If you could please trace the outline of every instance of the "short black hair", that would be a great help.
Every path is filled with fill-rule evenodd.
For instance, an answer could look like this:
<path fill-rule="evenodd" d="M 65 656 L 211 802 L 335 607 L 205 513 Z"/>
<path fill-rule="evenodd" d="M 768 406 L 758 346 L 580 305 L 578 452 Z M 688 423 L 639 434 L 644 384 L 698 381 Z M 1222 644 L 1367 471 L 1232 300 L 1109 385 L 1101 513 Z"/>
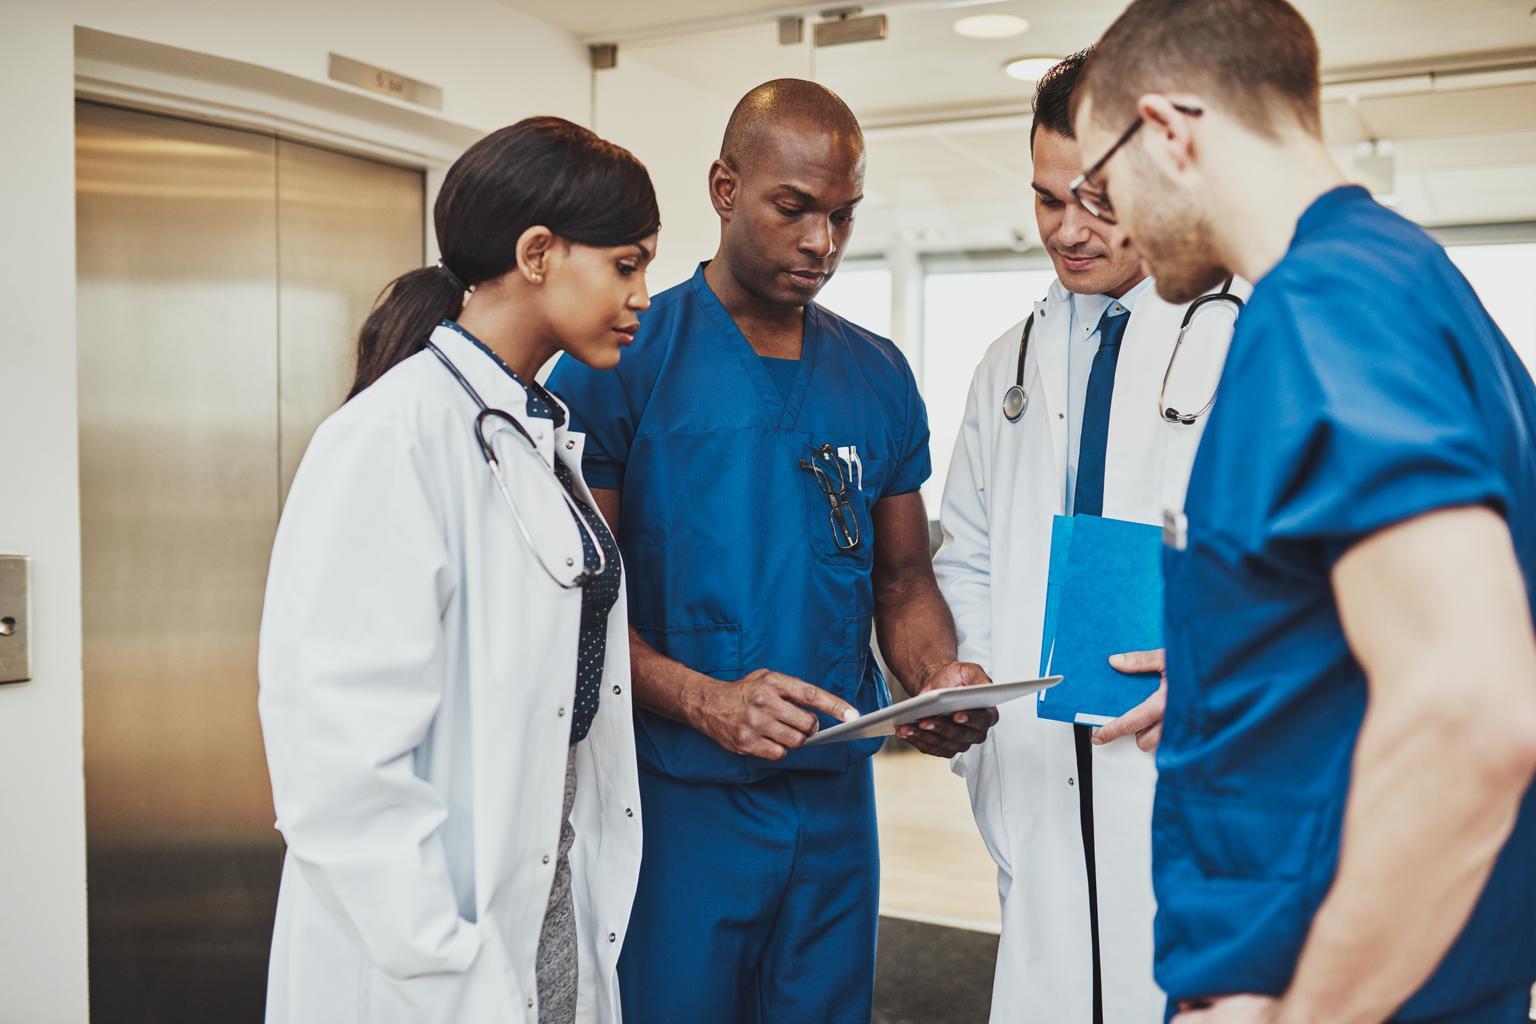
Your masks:
<path fill-rule="evenodd" d="M 1032 153 L 1036 133 L 1041 127 L 1069 139 L 1075 138 L 1071 115 L 1071 100 L 1086 66 L 1094 51 L 1091 46 L 1065 58 L 1050 69 L 1038 80 L 1033 102 L 1033 119 L 1030 132 L 1030 147 Z"/>

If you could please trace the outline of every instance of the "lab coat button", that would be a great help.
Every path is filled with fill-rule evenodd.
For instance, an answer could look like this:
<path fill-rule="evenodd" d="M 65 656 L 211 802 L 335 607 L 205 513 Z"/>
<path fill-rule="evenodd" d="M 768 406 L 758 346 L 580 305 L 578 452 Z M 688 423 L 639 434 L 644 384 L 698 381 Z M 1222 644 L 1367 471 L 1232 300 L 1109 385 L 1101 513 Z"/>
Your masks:
<path fill-rule="evenodd" d="M 542 858 L 542 863 L 546 865 L 550 863 L 550 856 L 545 854 Z"/>
<path fill-rule="evenodd" d="M 533 998 L 528 998 L 526 1002 L 528 1008 L 533 1008 L 535 1002 Z"/>
<path fill-rule="evenodd" d="M 566 711 L 567 710 L 562 707 L 557 710 L 557 716 L 562 717 L 565 715 Z"/>
<path fill-rule="evenodd" d="M 573 450 L 575 446 L 574 440 L 567 439 L 565 446 L 567 450 Z"/>
<path fill-rule="evenodd" d="M 626 808 L 625 813 L 627 817 L 633 817 L 633 810 L 630 808 Z"/>
<path fill-rule="evenodd" d="M 612 943 L 616 942 L 616 933 L 610 932 L 608 936 L 608 942 Z"/>
<path fill-rule="evenodd" d="M 566 560 L 566 566 L 570 567 L 574 566 L 574 558 L 568 556 Z"/>
<path fill-rule="evenodd" d="M 1069 777 L 1067 781 L 1069 786 L 1075 786 L 1075 780 Z"/>
<path fill-rule="evenodd" d="M 620 695 L 622 692 L 622 687 L 616 684 L 613 688 L 613 693 L 616 695 Z"/>

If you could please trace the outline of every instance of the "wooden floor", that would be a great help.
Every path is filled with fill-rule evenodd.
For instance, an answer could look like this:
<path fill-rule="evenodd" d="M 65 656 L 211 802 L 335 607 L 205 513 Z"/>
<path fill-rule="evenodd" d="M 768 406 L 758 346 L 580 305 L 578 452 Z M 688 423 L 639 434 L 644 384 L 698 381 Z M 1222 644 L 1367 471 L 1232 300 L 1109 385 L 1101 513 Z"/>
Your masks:
<path fill-rule="evenodd" d="M 893 742 L 874 759 L 881 860 L 881 915 L 996 934 L 1000 927 L 995 867 L 976 829 L 964 781 L 952 773 L 948 761 L 919 753 L 904 744 Z"/>

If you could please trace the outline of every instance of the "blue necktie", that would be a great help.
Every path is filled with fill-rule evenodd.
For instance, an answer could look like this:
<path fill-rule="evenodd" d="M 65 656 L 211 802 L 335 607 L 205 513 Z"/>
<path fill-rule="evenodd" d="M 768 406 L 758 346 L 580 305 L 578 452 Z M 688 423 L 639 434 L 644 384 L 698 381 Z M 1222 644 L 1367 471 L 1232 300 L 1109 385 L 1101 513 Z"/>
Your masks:
<path fill-rule="evenodd" d="M 1129 320 L 1129 313 L 1115 301 L 1106 309 L 1098 327 L 1100 342 L 1092 363 L 1084 406 L 1080 438 L 1074 514 L 1102 515 L 1104 491 L 1106 455 L 1114 380 L 1121 340 Z"/>

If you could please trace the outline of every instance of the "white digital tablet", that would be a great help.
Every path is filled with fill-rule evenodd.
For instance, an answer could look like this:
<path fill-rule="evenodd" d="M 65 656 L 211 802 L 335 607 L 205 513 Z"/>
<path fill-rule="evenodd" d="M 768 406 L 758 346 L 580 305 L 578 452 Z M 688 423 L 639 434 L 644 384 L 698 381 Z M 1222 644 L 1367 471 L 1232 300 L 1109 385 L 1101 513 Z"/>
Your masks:
<path fill-rule="evenodd" d="M 955 712 L 991 708 L 1054 686 L 1062 677 L 1055 676 L 1034 680 L 948 688 L 931 691 L 864 715 L 857 719 L 819 731 L 806 741 L 806 746 L 892 735 L 897 727 L 926 718 L 951 715 Z"/>

